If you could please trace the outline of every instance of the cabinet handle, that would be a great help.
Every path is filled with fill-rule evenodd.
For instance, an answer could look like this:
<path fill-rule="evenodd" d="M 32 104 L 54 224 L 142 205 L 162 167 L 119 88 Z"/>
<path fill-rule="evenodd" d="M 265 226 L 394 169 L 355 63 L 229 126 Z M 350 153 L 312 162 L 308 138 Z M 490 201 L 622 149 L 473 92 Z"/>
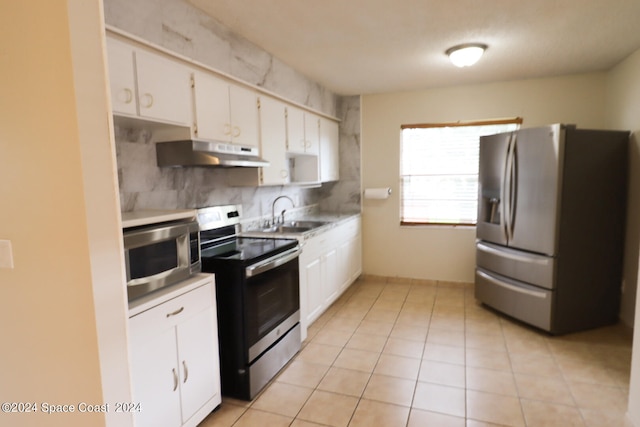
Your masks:
<path fill-rule="evenodd" d="M 231 133 L 232 127 L 231 129 L 231 124 L 227 123 L 224 126 L 224 131 L 223 129 L 224 135 L 230 135 Z"/>
<path fill-rule="evenodd" d="M 239 137 L 241 134 L 241 129 L 239 127 L 235 126 L 234 127 L 233 129 L 234 131 L 232 136 L 235 138 Z"/>
<path fill-rule="evenodd" d="M 145 93 L 143 96 L 146 102 L 143 106 L 145 108 L 150 108 L 152 107 L 154 103 L 154 99 L 152 95 L 148 93 Z"/>
<path fill-rule="evenodd" d="M 167 313 L 166 316 L 168 318 L 172 316 L 174 316 L 180 314 L 184 309 L 184 307 L 182 307 L 171 313 Z"/>
<path fill-rule="evenodd" d="M 173 367 L 172 371 L 174 383 L 174 386 L 172 391 L 176 391 L 178 386 L 178 378 L 175 367 L 174 369 Z"/>
<path fill-rule="evenodd" d="M 283 169 L 283 170 L 280 171 L 280 174 L 282 178 L 287 178 L 289 176 L 289 172 L 288 171 Z"/>
<path fill-rule="evenodd" d="M 184 377 L 183 383 L 187 383 L 186 382 L 188 378 L 188 370 L 187 365 L 185 360 L 183 360 L 182 365 L 183 363 Z"/>
<path fill-rule="evenodd" d="M 123 91 L 125 96 L 124 103 L 126 104 L 130 104 L 133 100 L 133 92 L 132 90 L 128 88 L 124 88 Z"/>

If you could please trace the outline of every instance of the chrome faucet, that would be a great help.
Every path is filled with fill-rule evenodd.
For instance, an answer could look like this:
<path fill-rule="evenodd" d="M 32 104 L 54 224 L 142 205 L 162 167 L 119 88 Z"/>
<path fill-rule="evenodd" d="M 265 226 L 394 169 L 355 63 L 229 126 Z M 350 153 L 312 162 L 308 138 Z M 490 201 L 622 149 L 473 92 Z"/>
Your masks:
<path fill-rule="evenodd" d="M 288 199 L 291 203 L 293 208 L 295 205 L 293 201 L 290 197 L 284 195 L 280 195 L 282 196 L 279 196 L 273 201 L 272 206 L 272 225 L 276 225 L 275 208 L 276 203 L 279 199 L 284 198 Z M 281 221 L 283 224 L 284 220 L 284 215 L 286 211 L 287 210 L 282 210 L 281 217 Z"/>

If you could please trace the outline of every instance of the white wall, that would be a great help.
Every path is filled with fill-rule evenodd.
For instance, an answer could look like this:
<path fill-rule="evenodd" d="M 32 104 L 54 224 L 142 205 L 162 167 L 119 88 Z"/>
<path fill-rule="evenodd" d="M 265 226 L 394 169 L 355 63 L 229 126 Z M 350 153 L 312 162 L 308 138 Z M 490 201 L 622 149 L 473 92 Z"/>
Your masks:
<path fill-rule="evenodd" d="M 473 281 L 475 227 L 399 227 L 399 137 L 401 124 L 450 122 L 520 116 L 524 119 L 523 128 L 560 122 L 576 124 L 580 127 L 601 128 L 605 126 L 604 104 L 606 75 L 601 73 L 562 77 L 434 89 L 421 91 L 362 96 L 362 187 L 392 187 L 392 196 L 386 200 L 363 200 L 363 269 L 366 274 L 452 281 Z"/>
<path fill-rule="evenodd" d="M 74 0 L 64 1 L 39 0 L 28 2 L 2 2 L 0 9 L 0 54 L 1 60 L 0 99 L 0 239 L 12 241 L 15 268 L 0 270 L 0 322 L 2 334 L 2 349 L 0 353 L 0 402 L 36 402 L 42 410 L 41 403 L 77 405 L 81 402 L 101 405 L 107 398 L 130 400 L 126 347 L 121 346 L 126 338 L 119 241 L 120 237 L 112 139 L 109 135 L 109 119 L 102 48 L 101 1 Z M 40 411 L 31 414 L 0 413 L 0 425 L 23 426 L 104 426 L 108 422 L 104 414 L 75 412 L 47 415 Z M 128 426 L 130 417 L 124 416 L 109 425 Z M 110 376 L 103 384 L 104 366 L 111 365 Z M 121 316 L 110 325 L 112 312 Z"/>
<path fill-rule="evenodd" d="M 640 314 L 638 314 L 637 294 L 640 217 L 640 49 L 608 73 L 607 83 L 607 119 L 610 126 L 614 128 L 630 129 L 633 133 L 630 149 L 629 207 L 628 211 L 625 274 L 626 287 L 620 314 L 627 324 L 635 324 L 633 345 L 632 364 L 628 410 L 628 416 L 635 426 L 640 426 Z"/>

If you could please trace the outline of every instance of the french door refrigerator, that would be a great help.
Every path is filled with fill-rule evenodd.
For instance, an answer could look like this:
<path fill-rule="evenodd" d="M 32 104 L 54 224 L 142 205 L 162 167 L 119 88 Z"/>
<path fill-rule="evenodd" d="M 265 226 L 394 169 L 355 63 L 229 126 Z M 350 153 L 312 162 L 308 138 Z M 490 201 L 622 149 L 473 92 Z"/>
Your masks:
<path fill-rule="evenodd" d="M 562 334 L 617 323 L 621 288 L 626 203 L 628 131 L 578 130 L 575 126 L 556 124 L 483 137 L 480 141 L 479 190 L 476 250 L 475 296 L 482 303 L 519 320 L 553 334 Z"/>

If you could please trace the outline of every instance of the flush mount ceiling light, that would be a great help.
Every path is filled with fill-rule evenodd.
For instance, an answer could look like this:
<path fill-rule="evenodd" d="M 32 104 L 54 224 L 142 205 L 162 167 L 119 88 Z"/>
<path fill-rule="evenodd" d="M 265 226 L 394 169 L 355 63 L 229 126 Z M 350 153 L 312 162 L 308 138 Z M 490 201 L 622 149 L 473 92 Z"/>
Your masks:
<path fill-rule="evenodd" d="M 450 48 L 445 52 L 449 57 L 453 64 L 458 67 L 465 67 L 474 65 L 481 57 L 488 46 L 486 44 L 474 43 L 468 43 L 455 46 Z"/>

